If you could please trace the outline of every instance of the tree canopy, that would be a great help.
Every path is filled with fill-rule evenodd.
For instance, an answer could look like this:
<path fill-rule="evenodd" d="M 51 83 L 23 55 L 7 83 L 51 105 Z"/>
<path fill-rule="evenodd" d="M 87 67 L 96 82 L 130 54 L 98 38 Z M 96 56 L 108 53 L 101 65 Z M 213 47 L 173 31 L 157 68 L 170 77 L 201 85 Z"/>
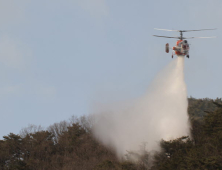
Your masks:
<path fill-rule="evenodd" d="M 165 169 L 176 170 L 180 169 L 201 170 L 205 169 L 212 170 L 222 169 L 222 103 L 221 99 L 211 100 L 213 99 L 199 99 L 189 98 L 189 104 L 188 111 L 191 123 L 191 136 L 182 136 L 177 139 L 168 141 L 160 140 L 161 152 L 150 153 L 144 149 L 144 153 L 138 157 L 137 161 L 132 162 L 129 158 L 137 153 L 128 150 L 125 159 L 121 160 L 117 159 L 113 150 L 104 146 L 95 139 L 91 132 L 91 128 L 95 122 L 92 117 L 83 116 L 79 118 L 72 117 L 69 121 L 63 121 L 54 124 L 45 129 L 39 126 L 31 125 L 26 128 L 22 129 L 20 134 L 15 134 L 11 133 L 4 137 L 0 142 L 0 169 L 5 170 L 52 170 L 56 169 L 67 170 L 106 170 L 116 169 L 123 170 L 143 170 L 147 169 L 156 170 L 167 170 Z"/>

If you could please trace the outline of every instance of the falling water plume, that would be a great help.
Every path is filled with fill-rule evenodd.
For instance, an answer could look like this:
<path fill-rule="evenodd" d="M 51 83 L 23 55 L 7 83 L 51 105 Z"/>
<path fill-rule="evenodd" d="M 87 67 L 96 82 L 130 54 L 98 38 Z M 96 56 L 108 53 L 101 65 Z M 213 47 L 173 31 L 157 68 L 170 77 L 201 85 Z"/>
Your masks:
<path fill-rule="evenodd" d="M 146 150 L 151 151 L 157 151 L 160 149 L 159 142 L 162 139 L 168 140 L 189 135 L 189 127 L 187 109 L 188 105 L 186 85 L 184 81 L 184 56 L 179 56 L 166 66 L 155 78 L 148 88 L 146 94 L 138 99 L 128 107 L 112 108 L 99 109 L 102 114 L 96 114 L 98 120 L 93 129 L 95 137 L 105 145 L 113 148 L 116 152 L 119 158 L 123 158 L 127 151 L 138 151 L 142 143 L 146 142 Z M 98 106 L 97 110 L 102 106 Z"/>

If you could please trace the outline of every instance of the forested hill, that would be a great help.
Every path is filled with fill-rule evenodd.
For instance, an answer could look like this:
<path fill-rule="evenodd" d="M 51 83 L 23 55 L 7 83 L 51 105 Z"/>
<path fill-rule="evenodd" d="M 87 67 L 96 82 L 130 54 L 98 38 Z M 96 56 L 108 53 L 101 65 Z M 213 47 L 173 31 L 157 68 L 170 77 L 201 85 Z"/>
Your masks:
<path fill-rule="evenodd" d="M 221 104 L 222 104 L 222 100 L 221 98 L 213 99 L 215 100 L 207 98 L 201 99 L 196 99 L 192 97 L 189 98 L 188 99 L 188 112 L 191 120 L 192 119 L 203 119 L 205 115 L 206 115 L 208 111 L 209 112 L 215 111 L 218 107 L 214 104 L 215 102 Z"/>
<path fill-rule="evenodd" d="M 40 126 L 31 125 L 26 128 L 22 129 L 20 134 L 15 134 L 11 133 L 3 137 L 3 140 L 0 140 L 0 170 L 107 170 L 144 170 L 148 169 L 155 170 L 178 170 L 182 169 L 199 170 L 205 169 L 212 170 L 222 169 L 222 103 L 221 99 L 211 100 L 213 99 L 199 99 L 189 98 L 189 112 L 191 123 L 191 137 L 183 137 L 170 141 L 161 140 L 161 145 L 162 151 L 154 153 L 144 150 L 143 155 L 139 155 L 130 151 L 122 161 L 118 161 L 111 149 L 103 146 L 94 139 L 91 132 L 91 128 L 95 122 L 94 118 L 90 116 L 77 118 L 73 117 L 68 121 L 63 121 L 54 124 L 43 130 Z M 137 155 L 138 162 L 131 162 L 128 158 L 132 155 Z"/>

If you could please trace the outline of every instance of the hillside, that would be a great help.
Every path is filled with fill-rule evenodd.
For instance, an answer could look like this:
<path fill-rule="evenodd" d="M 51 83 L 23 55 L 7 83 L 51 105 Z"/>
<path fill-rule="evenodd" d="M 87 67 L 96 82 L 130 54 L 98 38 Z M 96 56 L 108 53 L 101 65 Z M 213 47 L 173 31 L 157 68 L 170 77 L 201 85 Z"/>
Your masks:
<path fill-rule="evenodd" d="M 215 100 L 207 98 L 201 99 L 196 99 L 192 97 L 188 98 L 188 111 L 190 119 L 200 119 L 200 120 L 204 118 L 204 116 L 208 113 L 206 112 L 211 112 L 215 111 L 218 107 L 214 104 L 214 102 L 222 104 L 222 99 L 220 98 L 215 99 Z"/>
<path fill-rule="evenodd" d="M 21 134 L 15 134 L 11 133 L 3 137 L 4 139 L 0 141 L 0 169 L 5 170 L 60 170 L 86 170 L 90 169 L 97 170 L 111 169 L 134 170 L 141 170 L 150 169 L 154 170 L 177 169 L 222 169 L 222 110 L 221 99 L 211 100 L 213 99 L 199 99 L 189 98 L 189 107 L 188 109 L 191 122 L 191 138 L 187 137 L 183 137 L 170 141 L 161 141 L 162 152 L 155 152 L 153 159 L 149 156 L 152 154 L 144 150 L 143 156 L 138 157 L 138 161 L 133 163 L 127 160 L 132 154 L 137 154 L 129 151 L 126 156 L 126 160 L 119 161 L 112 150 L 103 146 L 94 139 L 91 132 L 91 128 L 96 121 L 91 116 L 77 118 L 73 117 L 68 121 L 63 121 L 59 123 L 55 123 L 44 130 L 41 127 L 33 125 L 21 130 Z"/>

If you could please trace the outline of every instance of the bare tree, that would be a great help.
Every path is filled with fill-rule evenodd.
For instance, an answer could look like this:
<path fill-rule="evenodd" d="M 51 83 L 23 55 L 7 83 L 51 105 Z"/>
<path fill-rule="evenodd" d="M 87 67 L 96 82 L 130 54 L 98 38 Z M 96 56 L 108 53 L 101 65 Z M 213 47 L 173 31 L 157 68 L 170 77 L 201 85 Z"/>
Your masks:
<path fill-rule="evenodd" d="M 62 134 L 63 133 L 67 131 L 69 126 L 70 126 L 70 123 L 66 121 L 62 121 L 58 123 L 54 123 L 54 124 L 49 126 L 49 127 L 46 129 L 54 135 L 54 142 L 57 143 L 58 143 L 59 138 Z"/>
<path fill-rule="evenodd" d="M 43 131 L 44 129 L 41 125 L 37 126 L 38 125 L 29 124 L 28 127 L 22 128 L 20 131 L 20 136 L 23 138 L 27 135 L 32 133 L 33 134 L 37 132 Z"/>

